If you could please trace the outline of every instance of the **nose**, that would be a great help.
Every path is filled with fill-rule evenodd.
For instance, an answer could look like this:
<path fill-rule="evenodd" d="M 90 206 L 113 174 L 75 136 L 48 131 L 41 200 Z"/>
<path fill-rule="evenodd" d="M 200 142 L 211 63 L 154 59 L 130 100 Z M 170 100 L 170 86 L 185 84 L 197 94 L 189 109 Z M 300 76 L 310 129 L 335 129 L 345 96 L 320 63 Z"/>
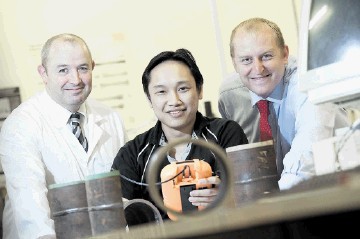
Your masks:
<path fill-rule="evenodd" d="M 172 106 L 175 106 L 181 104 L 181 101 L 179 95 L 177 91 L 173 91 L 169 93 L 168 98 L 168 104 Z"/>
<path fill-rule="evenodd" d="M 76 70 L 72 70 L 72 72 L 73 73 L 69 74 L 69 79 L 68 81 L 73 84 L 79 84 L 77 83 L 81 82 L 81 80 L 80 73 Z"/>
<path fill-rule="evenodd" d="M 259 74 L 263 72 L 264 68 L 264 66 L 262 60 L 258 59 L 255 59 L 253 63 L 253 70 L 257 71 L 255 72 Z"/>

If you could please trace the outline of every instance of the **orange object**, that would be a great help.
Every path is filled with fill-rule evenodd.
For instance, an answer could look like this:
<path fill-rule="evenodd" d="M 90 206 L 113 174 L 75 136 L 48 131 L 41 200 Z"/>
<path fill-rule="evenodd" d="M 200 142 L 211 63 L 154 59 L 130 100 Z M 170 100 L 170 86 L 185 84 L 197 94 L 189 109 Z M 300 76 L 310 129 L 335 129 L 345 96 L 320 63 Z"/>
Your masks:
<path fill-rule="evenodd" d="M 190 191 L 198 189 L 207 188 L 211 188 L 213 184 L 197 184 L 198 180 L 202 178 L 212 177 L 212 170 L 210 165 L 206 162 L 202 160 L 196 159 L 179 162 L 174 162 L 164 167 L 161 172 L 161 181 L 163 182 L 173 178 L 173 179 L 165 183 L 162 183 L 162 192 L 164 204 L 166 207 L 178 212 L 182 212 L 189 211 L 197 209 L 200 210 L 204 207 L 199 207 L 193 206 L 191 202 L 188 201 Z M 171 220 L 176 220 L 176 217 L 172 214 L 168 212 L 168 215 Z M 177 177 L 174 176 L 180 173 Z"/>

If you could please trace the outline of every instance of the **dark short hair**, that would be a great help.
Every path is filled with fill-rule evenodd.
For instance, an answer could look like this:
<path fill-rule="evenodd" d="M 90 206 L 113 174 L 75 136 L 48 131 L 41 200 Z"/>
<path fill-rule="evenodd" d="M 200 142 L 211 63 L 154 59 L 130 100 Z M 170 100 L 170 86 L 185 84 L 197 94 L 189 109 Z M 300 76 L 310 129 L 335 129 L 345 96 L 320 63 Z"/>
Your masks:
<path fill-rule="evenodd" d="M 149 90 L 148 88 L 150 80 L 150 73 L 156 66 L 165 61 L 171 60 L 174 61 L 178 61 L 183 63 L 188 66 L 195 80 L 196 84 L 197 91 L 200 92 L 203 84 L 203 78 L 201 73 L 199 69 L 193 56 L 189 50 L 182 48 L 180 49 L 175 50 L 177 51 L 164 51 L 160 53 L 151 59 L 149 63 L 145 69 L 143 73 L 142 78 L 143 89 L 148 98 L 149 98 Z"/>

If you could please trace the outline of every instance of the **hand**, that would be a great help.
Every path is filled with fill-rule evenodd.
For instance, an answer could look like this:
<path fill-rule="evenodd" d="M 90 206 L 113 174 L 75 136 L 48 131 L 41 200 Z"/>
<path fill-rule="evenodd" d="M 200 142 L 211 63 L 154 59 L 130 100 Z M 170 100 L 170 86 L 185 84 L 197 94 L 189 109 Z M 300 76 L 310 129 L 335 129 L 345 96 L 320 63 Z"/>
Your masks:
<path fill-rule="evenodd" d="M 210 188 L 195 190 L 191 191 L 190 194 L 189 201 L 195 206 L 202 206 L 206 207 L 207 206 L 215 200 L 218 193 L 218 186 L 221 182 L 220 178 L 217 176 L 213 176 L 211 177 L 200 179 L 198 180 L 198 184 L 214 184 L 215 186 L 214 188 Z"/>

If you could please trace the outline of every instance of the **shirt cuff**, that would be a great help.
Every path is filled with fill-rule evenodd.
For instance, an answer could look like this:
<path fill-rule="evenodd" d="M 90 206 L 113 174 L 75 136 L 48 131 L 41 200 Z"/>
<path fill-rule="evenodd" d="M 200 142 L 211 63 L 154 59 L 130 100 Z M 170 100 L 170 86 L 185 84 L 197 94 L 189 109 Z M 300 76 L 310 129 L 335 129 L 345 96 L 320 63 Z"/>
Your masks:
<path fill-rule="evenodd" d="M 299 176 L 292 174 L 286 173 L 284 174 L 283 174 L 278 182 L 280 190 L 285 190 L 289 189 L 297 184 L 302 181 L 304 179 Z"/>

